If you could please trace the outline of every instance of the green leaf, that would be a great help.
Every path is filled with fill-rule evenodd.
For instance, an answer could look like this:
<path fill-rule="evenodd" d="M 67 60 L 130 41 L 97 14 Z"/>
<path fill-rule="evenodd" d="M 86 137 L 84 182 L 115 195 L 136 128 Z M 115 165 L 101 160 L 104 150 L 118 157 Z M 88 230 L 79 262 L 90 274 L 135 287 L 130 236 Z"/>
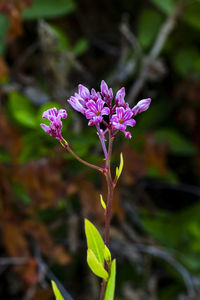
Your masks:
<path fill-rule="evenodd" d="M 100 263 L 94 253 L 91 249 L 88 249 L 87 252 L 87 262 L 90 268 L 93 272 L 93 273 L 99 277 L 100 277 L 106 280 L 108 279 L 108 273 Z"/>
<path fill-rule="evenodd" d="M 9 151 L 4 150 L 6 149 L 0 148 L 0 162 L 7 163 L 11 163 L 12 161 L 12 157 L 10 153 L 7 152 Z"/>
<path fill-rule="evenodd" d="M 70 51 L 71 49 L 70 43 L 68 38 L 66 34 L 67 33 L 64 33 L 61 29 L 56 26 L 55 26 L 48 24 L 48 25 L 51 29 L 55 35 L 55 38 L 56 36 L 58 42 L 58 46 L 57 46 L 59 51 Z"/>
<path fill-rule="evenodd" d="M 6 43 L 6 35 L 9 23 L 9 21 L 7 17 L 1 14 L 0 15 L 0 54 L 4 54 L 3 53 L 5 49 Z"/>
<path fill-rule="evenodd" d="M 167 14 L 173 13 L 171 12 L 174 10 L 176 2 L 178 1 L 176 0 L 151 0 L 161 11 Z"/>
<path fill-rule="evenodd" d="M 23 13 L 25 19 L 34 19 L 49 18 L 53 18 L 68 14 L 75 10 L 75 4 L 73 0 L 55 0 L 57 1 L 51 0 L 34 0 L 32 6 L 24 10 Z"/>
<path fill-rule="evenodd" d="M 31 200 L 27 192 L 23 186 L 24 185 L 19 184 L 15 184 L 12 186 L 14 193 L 15 191 L 15 194 L 18 198 L 23 204 L 27 205 L 31 204 Z"/>
<path fill-rule="evenodd" d="M 54 294 L 56 298 L 56 300 L 64 300 L 64 299 L 57 287 L 56 283 L 53 281 L 51 281 L 52 286 Z"/>
<path fill-rule="evenodd" d="M 102 195 L 100 193 L 100 200 L 101 204 L 104 209 L 105 211 L 106 209 L 106 204 L 103 199 Z"/>
<path fill-rule="evenodd" d="M 107 263 L 110 263 L 111 261 L 111 255 L 110 251 L 106 245 L 105 244 L 104 251 L 104 257 Z"/>
<path fill-rule="evenodd" d="M 88 42 L 87 40 L 83 38 L 84 39 L 80 39 L 76 44 L 73 49 L 73 53 L 77 56 L 78 56 L 84 53 L 88 48 Z"/>
<path fill-rule="evenodd" d="M 187 5 L 186 9 L 184 11 L 184 20 L 190 25 L 199 30 L 200 28 L 200 17 L 199 19 L 200 13 L 200 1 L 196 2 L 198 1 L 194 2 L 189 5 Z"/>
<path fill-rule="evenodd" d="M 159 12 L 158 12 L 154 10 L 143 10 L 139 20 L 139 27 L 138 38 L 140 43 L 143 48 L 147 48 L 152 45 L 158 33 L 160 26 L 162 22 L 162 17 Z"/>
<path fill-rule="evenodd" d="M 173 63 L 176 70 L 180 75 L 184 76 L 188 76 L 188 74 L 193 73 L 196 71 L 200 71 L 198 69 L 197 61 L 198 62 L 200 58 L 200 55 L 198 49 L 194 47 L 189 47 L 187 48 L 182 48 L 178 51 L 177 51 L 173 57 Z"/>
<path fill-rule="evenodd" d="M 167 141 L 170 147 L 172 152 L 176 154 L 183 155 L 192 155 L 196 154 L 197 150 L 197 148 L 188 140 L 178 132 L 174 130 L 168 129 L 160 129 L 155 132 L 155 135 L 158 142 L 160 142 Z"/>
<path fill-rule="evenodd" d="M 95 227 L 89 220 L 85 219 L 85 232 L 87 240 L 88 249 L 91 249 L 99 262 L 103 267 L 104 265 L 104 243 L 102 238 L 98 231 Z"/>
<path fill-rule="evenodd" d="M 107 284 L 106 289 L 104 300 L 113 300 L 114 298 L 115 286 L 116 270 L 116 262 L 115 258 L 112 262 L 111 267 L 109 279 Z"/>
<path fill-rule="evenodd" d="M 33 106 L 30 102 L 28 98 L 27 98 L 23 95 L 17 92 L 12 92 L 11 94 L 10 92 L 8 106 L 11 113 L 14 119 L 22 125 L 32 128 L 35 128 L 37 123 L 37 121 L 34 107 Z"/>
<path fill-rule="evenodd" d="M 116 174 L 117 180 L 120 176 L 123 168 L 124 163 L 123 156 L 122 152 L 120 155 L 120 162 L 119 169 L 117 166 L 116 170 Z"/>

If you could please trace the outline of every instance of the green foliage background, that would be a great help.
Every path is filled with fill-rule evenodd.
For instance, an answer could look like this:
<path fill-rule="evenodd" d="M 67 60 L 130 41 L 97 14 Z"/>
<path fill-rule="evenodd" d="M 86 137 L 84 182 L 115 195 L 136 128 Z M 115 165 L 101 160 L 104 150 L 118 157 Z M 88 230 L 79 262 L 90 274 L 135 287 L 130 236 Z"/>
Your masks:
<path fill-rule="evenodd" d="M 119 166 L 119 153 L 123 152 L 125 164 L 118 192 L 119 199 L 113 213 L 111 253 L 117 261 L 116 299 L 150 299 L 166 300 L 195 299 L 200 298 L 200 206 L 199 202 L 200 192 L 199 184 L 200 174 L 200 117 L 200 46 L 199 42 L 200 24 L 200 0 L 151 0 L 117 1 L 33 0 L 33 4 L 21 0 L 22 7 L 12 1 L 3 1 L 0 7 L 0 179 L 1 230 L 3 238 L 0 243 L 0 299 L 23 299 L 34 286 L 33 299 L 53 299 L 49 280 L 52 272 L 74 299 L 97 299 L 99 283 L 93 280 L 86 265 L 86 243 L 83 231 L 83 217 L 91 218 L 98 228 L 103 229 L 103 209 L 90 202 L 90 195 L 82 191 L 90 181 L 91 197 L 100 194 L 104 186 L 95 173 L 87 170 L 61 149 L 55 140 L 44 133 L 40 127 L 42 112 L 51 107 L 66 108 L 69 116 L 63 123 L 63 135 L 79 156 L 93 163 L 101 163 L 102 154 L 94 128 L 89 127 L 82 116 L 71 110 L 66 100 L 76 91 L 79 83 L 98 90 L 101 80 L 105 79 L 115 92 L 124 85 L 128 96 L 138 78 L 164 24 L 168 23 L 179 5 L 180 10 L 157 58 L 150 60 L 146 79 L 134 102 L 149 97 L 153 99 L 149 110 L 137 118 L 136 127 L 132 129 L 133 140 L 127 141 L 121 136 L 115 141 L 113 163 Z M 22 256 L 28 253 L 29 258 L 38 260 L 47 265 L 48 269 L 42 279 L 38 277 L 40 264 L 35 268 L 29 263 L 19 270 L 12 261 L 1 270 L 5 257 L 13 258 L 21 254 L 7 230 L 12 226 L 17 227 L 28 245 L 21 242 Z M 44 225 L 54 244 L 64 247 L 60 256 L 64 260 L 66 253 L 71 257 L 63 264 L 44 251 L 34 228 L 27 233 L 26 225 L 29 221 Z M 73 234 L 73 222 L 76 218 L 78 228 Z M 38 173 L 31 175 L 35 168 L 39 169 Z M 77 241 L 73 247 L 72 237 Z M 17 31 L 19 25 L 22 29 L 21 33 Z M 37 180 L 42 172 L 42 179 Z"/>

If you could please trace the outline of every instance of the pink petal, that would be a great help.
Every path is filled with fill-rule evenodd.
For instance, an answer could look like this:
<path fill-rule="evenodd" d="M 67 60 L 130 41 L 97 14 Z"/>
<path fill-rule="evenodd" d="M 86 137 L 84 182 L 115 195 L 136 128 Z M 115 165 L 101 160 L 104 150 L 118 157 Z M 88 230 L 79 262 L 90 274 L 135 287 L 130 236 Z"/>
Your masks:
<path fill-rule="evenodd" d="M 123 123 L 127 126 L 131 126 L 131 127 L 135 126 L 136 122 L 134 119 L 130 119 L 126 121 Z"/>
<path fill-rule="evenodd" d="M 101 92 L 103 95 L 107 94 L 108 90 L 108 86 L 104 80 L 102 80 L 101 83 Z"/>
<path fill-rule="evenodd" d="M 66 110 L 62 109 L 61 108 L 58 112 L 58 116 L 59 116 L 64 119 L 67 118 L 67 114 Z"/>
<path fill-rule="evenodd" d="M 130 132 L 126 132 L 126 130 L 124 133 L 125 137 L 130 139 L 131 137 L 132 139 L 132 136 Z"/>
<path fill-rule="evenodd" d="M 45 124 L 41 123 L 40 125 L 43 130 L 47 133 L 49 134 L 50 130 L 50 126 L 48 126 Z"/>
<path fill-rule="evenodd" d="M 132 109 L 133 115 L 136 116 L 136 115 L 141 113 L 141 112 L 145 111 L 149 108 L 151 101 L 151 99 L 149 98 L 145 99 L 144 99 L 138 102 Z"/>
<path fill-rule="evenodd" d="M 107 107 L 104 107 L 102 110 L 102 115 L 109 115 L 110 111 L 111 110 Z"/>
<path fill-rule="evenodd" d="M 116 113 L 119 119 L 122 119 L 125 111 L 123 107 L 117 107 L 116 109 Z"/>
<path fill-rule="evenodd" d="M 93 100 L 90 100 L 90 101 L 86 103 L 86 105 L 88 108 L 89 109 L 95 113 L 97 110 L 95 103 Z"/>
<path fill-rule="evenodd" d="M 87 88 L 84 86 L 80 84 L 79 83 L 78 90 L 81 97 L 88 100 L 90 97 L 90 93 L 88 89 L 89 88 Z"/>
<path fill-rule="evenodd" d="M 98 112 L 101 112 L 103 108 L 104 104 L 104 101 L 100 99 L 98 99 L 96 103 L 96 107 Z"/>
<path fill-rule="evenodd" d="M 90 109 L 86 110 L 85 115 L 87 119 L 90 119 L 96 116 L 96 114 L 90 110 L 88 110 Z"/>
<path fill-rule="evenodd" d="M 123 119 L 126 120 L 130 119 L 131 118 L 133 114 L 131 110 L 132 109 L 127 109 L 124 114 Z"/>

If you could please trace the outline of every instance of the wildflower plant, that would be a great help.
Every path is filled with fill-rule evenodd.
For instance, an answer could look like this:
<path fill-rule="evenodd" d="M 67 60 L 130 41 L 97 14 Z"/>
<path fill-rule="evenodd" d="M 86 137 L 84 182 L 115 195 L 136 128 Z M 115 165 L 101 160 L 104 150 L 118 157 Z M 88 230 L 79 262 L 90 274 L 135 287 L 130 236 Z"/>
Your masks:
<path fill-rule="evenodd" d="M 113 143 L 116 135 L 122 132 L 127 139 L 133 137 L 127 128 L 135 126 L 136 122 L 134 118 L 137 115 L 148 109 L 151 102 L 150 98 L 144 99 L 140 101 L 131 109 L 125 99 L 125 87 L 121 88 L 114 97 L 112 88 L 109 88 L 104 79 L 101 83 L 100 92 L 93 89 L 91 91 L 86 87 L 80 84 L 78 87 L 78 93 L 76 93 L 67 100 L 70 105 L 77 111 L 84 115 L 88 121 L 88 125 L 95 127 L 103 150 L 105 161 L 104 167 L 98 166 L 90 163 L 82 159 L 73 151 L 68 142 L 62 137 L 62 119 L 67 118 L 67 112 L 63 109 L 58 110 L 55 108 L 49 109 L 43 113 L 43 118 L 47 118 L 50 122 L 49 126 L 41 124 L 42 129 L 48 134 L 56 138 L 66 150 L 82 163 L 87 166 L 97 170 L 104 175 L 107 183 L 107 198 L 106 203 L 100 194 L 100 201 L 105 212 L 105 236 L 104 241 L 95 226 L 89 220 L 85 219 L 85 231 L 87 242 L 87 263 L 95 275 L 102 278 L 101 290 L 99 300 L 114 300 L 116 269 L 116 260 L 112 258 L 109 248 L 110 232 L 110 227 L 113 193 L 115 187 L 123 169 L 123 154 L 120 155 L 120 165 L 116 169 L 116 173 L 114 177 L 111 172 L 111 160 Z M 53 289 L 57 299 L 63 299 L 54 282 Z"/>

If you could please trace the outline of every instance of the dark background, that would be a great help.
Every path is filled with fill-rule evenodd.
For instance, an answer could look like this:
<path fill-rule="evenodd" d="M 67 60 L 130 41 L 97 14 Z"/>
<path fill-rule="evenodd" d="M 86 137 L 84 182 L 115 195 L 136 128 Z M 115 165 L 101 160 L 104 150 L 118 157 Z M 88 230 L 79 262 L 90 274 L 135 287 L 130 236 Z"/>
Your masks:
<path fill-rule="evenodd" d="M 116 300 L 185 300 L 200 299 L 200 190 L 199 186 L 200 172 L 200 84 L 200 0 L 184 0 L 115 0 L 110 1 L 74 0 L 0 0 L 0 233 L 0 298 L 14 300 L 54 300 L 49 282 L 52 278 L 63 285 L 65 298 L 68 291 L 75 300 L 98 300 L 100 281 L 91 272 L 86 263 L 86 246 L 83 220 L 87 216 L 103 234 L 104 218 L 98 194 L 106 195 L 106 186 L 99 174 L 81 165 L 65 152 L 56 140 L 44 133 L 40 127 L 42 112 L 51 107 L 61 107 L 67 109 L 68 117 L 63 123 L 63 135 L 70 143 L 76 153 L 90 162 L 101 164 L 103 157 L 95 129 L 87 126 L 87 121 L 78 113 L 72 110 L 66 100 L 76 91 L 79 83 L 98 90 L 102 78 L 116 91 L 124 85 L 126 89 L 126 99 L 132 106 L 144 98 L 152 97 L 152 103 L 148 111 L 137 117 L 137 125 L 131 130 L 133 138 L 127 141 L 122 134 L 115 140 L 113 156 L 113 172 L 119 163 L 119 154 L 123 152 L 125 164 L 114 198 L 111 232 L 111 246 L 112 256 L 117 258 Z"/>

